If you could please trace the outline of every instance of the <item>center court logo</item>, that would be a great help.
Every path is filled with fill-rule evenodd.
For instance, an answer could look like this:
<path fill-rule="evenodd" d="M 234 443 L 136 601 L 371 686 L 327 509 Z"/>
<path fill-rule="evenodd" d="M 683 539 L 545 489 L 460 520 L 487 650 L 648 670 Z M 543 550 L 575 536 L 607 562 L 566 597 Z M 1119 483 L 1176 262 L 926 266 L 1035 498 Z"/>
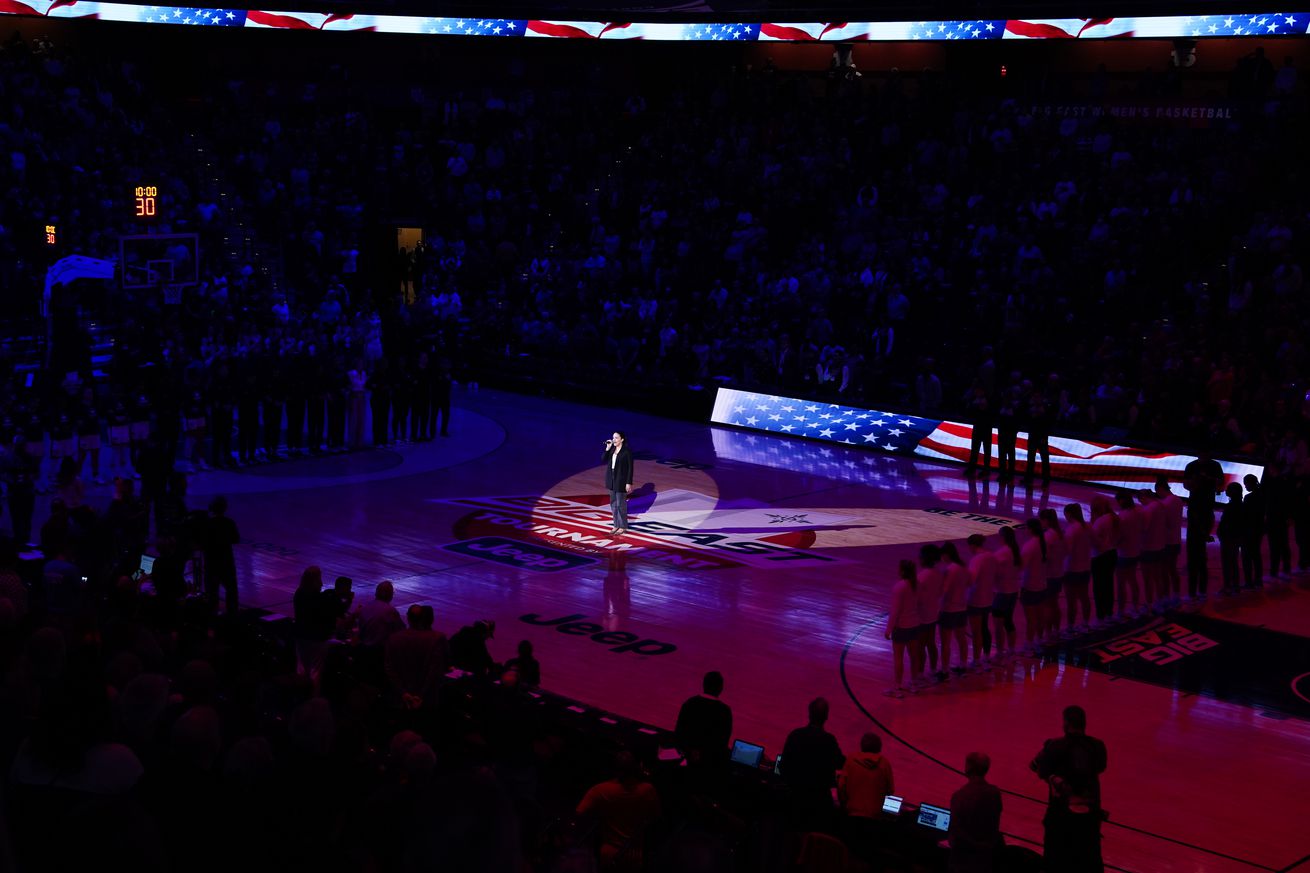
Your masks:
<path fill-rule="evenodd" d="M 604 496 L 532 496 L 454 499 L 448 502 L 478 510 L 460 519 L 454 527 L 458 537 L 492 536 L 513 538 L 518 541 L 544 541 L 557 548 L 592 555 L 620 552 L 633 559 L 662 563 L 690 570 L 717 569 L 747 565 L 755 567 L 788 566 L 798 562 L 829 564 L 838 559 L 803 548 L 814 541 L 813 532 L 760 531 L 769 522 L 762 510 L 714 511 L 714 501 L 704 495 L 675 491 L 661 496 L 665 505 L 673 507 L 635 514 L 624 537 L 613 537 L 609 532 L 612 521 Z"/>
<path fill-rule="evenodd" d="M 1012 520 L 959 511 L 863 507 L 796 508 L 725 503 L 703 492 L 672 488 L 634 505 L 626 536 L 614 537 L 607 496 L 588 493 L 456 498 L 437 501 L 473 510 L 455 523 L 454 533 L 460 539 L 488 536 L 504 537 L 592 556 L 619 553 L 638 561 L 656 562 L 690 571 L 748 566 L 759 569 L 833 564 L 842 560 L 836 554 L 849 547 L 895 545 L 966 537 L 974 533 L 990 534 Z"/>

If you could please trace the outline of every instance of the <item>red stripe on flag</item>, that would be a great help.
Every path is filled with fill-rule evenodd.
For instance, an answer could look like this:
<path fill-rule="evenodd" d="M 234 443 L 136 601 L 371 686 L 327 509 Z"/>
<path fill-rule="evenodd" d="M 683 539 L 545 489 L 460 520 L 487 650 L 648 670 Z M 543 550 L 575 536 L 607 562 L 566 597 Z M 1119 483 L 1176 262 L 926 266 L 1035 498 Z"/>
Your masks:
<path fill-rule="evenodd" d="M 1104 458 L 1130 458 L 1148 460 L 1160 460 L 1177 456 L 1170 452 L 1153 452 L 1148 450 L 1067 438 L 1067 441 L 1086 447 L 1087 451 L 1080 453 L 1066 449 L 1057 444 L 1055 440 L 1064 438 L 1051 438 L 1050 447 L 1052 458 L 1061 457 L 1085 460 Z M 948 435 L 963 440 L 971 440 L 973 427 L 969 425 L 945 421 L 934 432 Z M 1027 450 L 1028 440 L 1024 437 L 1017 439 L 1017 447 Z M 997 437 L 993 434 L 992 445 L 997 444 Z"/>
<path fill-rule="evenodd" d="M 554 22 L 530 20 L 527 24 L 527 30 L 547 37 L 566 38 L 576 38 L 591 39 L 596 37 L 583 29 L 569 25 L 559 24 Z"/>
<path fill-rule="evenodd" d="M 773 39 L 796 41 L 817 41 L 809 33 L 801 29 L 766 22 L 761 25 L 760 33 Z"/>
<path fill-rule="evenodd" d="M 1153 482 L 1161 471 L 1157 469 L 1124 465 L 1102 465 L 1081 463 L 1070 460 L 1063 460 L 1052 453 L 1051 466 L 1061 477 L 1089 481 Z M 970 450 L 962 446 L 940 442 L 929 437 L 920 443 L 920 448 L 939 453 L 954 461 L 967 462 Z M 1031 465 L 1035 466 L 1032 459 L 1020 463 L 1021 469 Z"/>
<path fill-rule="evenodd" d="M 615 22 L 607 23 L 598 36 L 603 36 L 607 33 L 613 30 L 617 30 L 627 28 L 631 26 L 630 22 L 625 23 Z"/>
<path fill-rule="evenodd" d="M 1006 31 L 1023 37 L 1052 39 L 1069 38 L 1074 38 L 1074 35 L 1056 26 L 1023 20 L 1007 20 Z"/>
<path fill-rule="evenodd" d="M 34 8 L 27 5 L 16 0 L 0 0 L 0 13 L 5 14 L 32 16 L 41 16 L 42 14 Z"/>
<path fill-rule="evenodd" d="M 282 15 L 256 10 L 250 10 L 247 14 L 247 20 L 268 27 L 288 29 L 317 29 L 315 26 L 301 19 L 288 15 Z"/>
<path fill-rule="evenodd" d="M 324 21 L 319 27 L 320 30 L 326 28 L 329 24 L 340 21 L 348 21 L 354 18 L 355 14 L 352 13 L 348 14 L 331 14 L 326 17 Z M 376 30 L 376 27 L 372 26 L 364 28 L 355 28 L 355 30 L 368 31 Z"/>
<path fill-rule="evenodd" d="M 1088 19 L 1078 31 L 1078 36 L 1080 36 L 1087 30 L 1092 27 L 1108 24 L 1114 20 L 1114 18 L 1105 18 L 1101 19 Z"/>

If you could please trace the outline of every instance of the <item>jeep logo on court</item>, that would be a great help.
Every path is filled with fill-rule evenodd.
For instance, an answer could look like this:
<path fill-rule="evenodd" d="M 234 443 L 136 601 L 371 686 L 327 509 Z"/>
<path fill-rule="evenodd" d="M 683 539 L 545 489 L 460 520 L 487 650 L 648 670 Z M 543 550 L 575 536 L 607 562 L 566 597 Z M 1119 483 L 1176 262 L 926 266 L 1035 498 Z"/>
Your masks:
<path fill-rule="evenodd" d="M 553 619 L 544 619 L 536 613 L 519 616 L 521 622 L 539 626 L 554 626 L 557 631 L 564 634 L 580 636 L 589 636 L 593 641 L 609 647 L 612 653 L 632 653 L 649 656 L 670 654 L 678 648 L 673 644 L 649 639 L 642 639 L 636 634 L 623 631 L 606 631 L 601 625 L 578 620 L 586 618 L 584 614 L 573 614 Z"/>
<path fill-rule="evenodd" d="M 498 563 L 538 572 L 556 572 L 596 563 L 594 559 L 500 537 L 482 537 L 442 546 L 447 550 Z"/>

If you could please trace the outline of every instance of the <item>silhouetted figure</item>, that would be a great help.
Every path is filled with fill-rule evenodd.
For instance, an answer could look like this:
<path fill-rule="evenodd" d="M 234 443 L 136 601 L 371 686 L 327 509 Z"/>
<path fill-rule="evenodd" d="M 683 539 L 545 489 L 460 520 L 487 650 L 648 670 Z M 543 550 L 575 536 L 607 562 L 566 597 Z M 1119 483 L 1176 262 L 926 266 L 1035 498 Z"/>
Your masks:
<path fill-rule="evenodd" d="M 225 497 L 217 496 L 209 503 L 209 515 L 204 521 L 201 532 L 201 549 L 203 553 L 204 581 L 205 594 L 212 610 L 217 611 L 220 586 L 225 593 L 225 612 L 228 617 L 236 617 L 239 606 L 235 559 L 233 549 L 241 540 L 236 523 L 226 515 L 228 505 Z"/>
<path fill-rule="evenodd" d="M 687 699 L 681 706 L 676 723 L 675 732 L 678 748 L 690 765 L 708 765 L 717 766 L 727 761 L 732 731 L 733 719 L 731 708 L 719 699 L 724 689 L 724 678 L 718 671 L 706 673 L 702 683 L 702 693 Z"/>
<path fill-rule="evenodd" d="M 806 726 L 793 730 L 785 741 L 780 771 L 789 788 L 793 825 L 804 830 L 833 830 L 834 816 L 833 790 L 836 786 L 835 773 L 846 763 L 836 738 L 824 728 L 830 711 L 828 702 L 820 697 L 811 701 L 808 707 L 808 722 Z"/>
<path fill-rule="evenodd" d="M 1107 752 L 1103 742 L 1086 734 L 1086 713 L 1080 706 L 1069 706 L 1063 712 L 1064 736 L 1047 741 L 1030 766 L 1048 786 L 1049 800 L 1044 822 L 1045 829 L 1044 852 L 1047 869 L 1067 873 L 1101 873 L 1103 869 L 1100 828 L 1103 817 L 1099 777 L 1107 767 Z"/>

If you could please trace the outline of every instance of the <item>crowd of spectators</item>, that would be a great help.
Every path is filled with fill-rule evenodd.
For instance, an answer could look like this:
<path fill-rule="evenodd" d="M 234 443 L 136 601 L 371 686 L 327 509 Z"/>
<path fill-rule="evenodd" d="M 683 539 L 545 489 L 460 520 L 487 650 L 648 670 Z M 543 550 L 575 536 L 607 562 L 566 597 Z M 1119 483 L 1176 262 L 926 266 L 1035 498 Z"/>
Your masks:
<path fill-rule="evenodd" d="M 1306 114 L 1295 66 L 1248 58 L 1230 83 L 1146 75 L 1012 88 L 928 73 L 830 80 L 767 70 L 627 76 L 533 76 L 517 61 L 473 89 L 463 82 L 428 81 L 371 105 L 374 80 L 311 64 L 266 82 L 252 68 L 214 75 L 187 92 L 147 60 L 14 38 L 0 52 L 5 161 L 0 161 L 0 277 L 12 326 L 34 311 L 49 253 L 35 224 L 58 226 L 58 252 L 116 258 L 119 234 L 141 232 L 125 196 L 132 181 L 157 180 L 162 195 L 152 231 L 200 234 L 200 281 L 172 304 L 159 289 L 118 290 L 85 281 L 55 294 L 49 367 L 28 371 L 11 342 L 0 382 L 4 443 L 90 461 L 96 478 L 101 447 L 124 456 L 147 419 L 165 449 L 188 454 L 194 466 L 251 462 L 289 452 L 431 437 L 447 379 L 484 369 L 558 383 L 621 384 L 674 391 L 723 382 L 964 415 L 984 411 L 1040 427 L 1265 455 L 1306 432 L 1306 310 L 1298 243 L 1307 233 L 1297 147 Z M 1049 113 L 1055 103 L 1181 99 L 1180 95 L 1231 105 L 1234 117 L 1201 128 Z M 424 241 L 398 253 L 369 234 L 398 215 L 419 216 Z M 54 463 L 38 468 L 38 484 L 50 484 Z"/>
<path fill-rule="evenodd" d="M 311 186 L 309 172 L 320 160 L 312 144 L 332 140 L 338 148 L 364 149 L 348 119 L 333 115 L 304 130 L 263 116 L 234 81 L 226 104 L 189 130 L 175 107 L 159 105 L 161 82 L 129 61 L 65 50 L 48 41 L 25 42 L 16 34 L 0 52 L 0 96 L 10 122 L 0 127 L 6 158 L 0 165 L 0 283 L 5 289 L 5 353 L 0 356 L 0 437 L 13 454 L 7 475 L 47 491 L 66 457 L 99 483 L 112 474 L 143 474 L 136 459 L 149 446 L 198 470 L 259 462 L 296 454 L 429 439 L 448 430 L 453 312 L 420 302 L 403 306 L 355 281 L 362 208 L 350 190 L 357 178 L 332 177 L 331 162 Z M 119 288 L 88 280 L 54 289 L 48 326 L 33 323 L 48 262 L 67 253 L 117 259 L 120 235 L 196 233 L 200 241 L 199 282 L 171 300 L 163 288 Z M 131 212 L 129 179 L 154 178 L 160 193 L 159 221 L 143 227 Z M 28 231 L 33 215 L 56 228 L 57 247 Z M 31 347 L 22 340 L 46 334 L 46 344 Z"/>
<path fill-rule="evenodd" d="M 773 815 L 786 831 L 836 834 L 855 856 L 879 858 L 881 801 L 894 790 L 891 762 L 872 733 L 844 756 L 817 699 L 783 751 L 784 801 L 770 813 L 721 805 L 732 720 L 717 673 L 679 715 L 675 737 L 688 766 L 673 780 L 637 749 L 595 749 L 533 708 L 543 669 L 526 641 L 505 664 L 493 657 L 494 623 L 480 621 L 445 635 L 432 605 L 396 611 L 389 582 L 356 605 L 352 580 L 306 568 L 283 634 L 240 618 L 230 554 L 238 535 L 221 501 L 189 511 L 184 470 L 430 438 L 449 432 L 451 380 L 483 372 L 585 386 L 599 382 L 675 392 L 719 382 L 955 414 L 1028 430 L 1096 433 L 1255 455 L 1308 482 L 1307 327 L 1301 244 L 1310 231 L 1299 152 L 1307 111 L 1295 66 L 1246 57 L 1230 83 L 1186 83 L 1177 76 L 1097 77 L 1020 89 L 932 74 L 826 79 L 775 71 L 664 71 L 658 76 L 533 77 L 517 61 L 477 86 L 435 79 L 371 107 L 372 81 L 313 66 L 265 83 L 254 69 L 214 79 L 188 102 L 151 61 L 14 39 L 0 51 L 0 274 L 6 330 L 0 365 L 0 433 L 14 540 L 0 551 L 0 705 L 8 849 L 27 869 L 73 869 L 114 854 L 140 868 L 556 870 L 725 869 Z M 116 257 L 120 235 L 142 231 L 124 202 L 131 181 L 151 178 L 164 191 L 153 232 L 200 235 L 200 279 L 174 302 L 158 289 L 106 289 L 90 281 L 55 292 L 48 345 L 23 346 L 51 253 L 29 224 L 57 226 L 57 253 Z M 1105 762 L 1078 713 L 1035 761 L 1070 841 L 1086 840 L 1100 809 L 1095 772 L 1067 777 L 1067 757 Z M 985 870 L 999 843 L 1000 799 L 977 752 L 955 799 L 954 869 Z M 1185 97 L 1230 105 L 1234 117 L 1199 128 L 1064 114 L 1051 106 Z M 1238 554 L 1271 516 L 1286 540 L 1280 483 L 1226 513 L 1225 586 L 1236 586 Z M 400 215 L 417 216 L 424 241 L 393 255 L 370 231 Z M 88 505 L 81 478 L 112 474 L 115 496 L 103 513 Z M 32 494 L 55 491 L 52 514 L 33 532 Z M 153 526 L 158 557 L 144 578 L 136 566 Z M 825 851 L 817 837 L 799 847 L 802 860 Z M 17 550 L 39 544 L 39 573 Z"/>

